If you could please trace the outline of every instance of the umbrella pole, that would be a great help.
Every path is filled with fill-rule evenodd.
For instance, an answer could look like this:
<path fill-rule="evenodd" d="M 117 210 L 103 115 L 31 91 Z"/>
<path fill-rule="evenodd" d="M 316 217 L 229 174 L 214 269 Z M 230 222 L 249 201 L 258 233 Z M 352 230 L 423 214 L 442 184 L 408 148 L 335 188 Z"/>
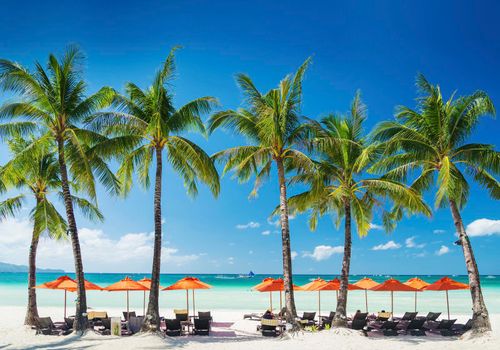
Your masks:
<path fill-rule="evenodd" d="M 446 299 L 447 307 L 448 317 L 448 321 L 450 318 L 450 314 L 449 301 L 448 290 L 446 290 Z"/>
<path fill-rule="evenodd" d="M 391 291 L 391 319 L 393 319 L 394 312 L 392 311 L 394 310 L 393 305 L 393 291 Z"/>
<path fill-rule="evenodd" d="M 336 290 L 336 298 L 338 304 L 338 290 Z"/>
<path fill-rule="evenodd" d="M 146 291 L 144 291 L 143 304 L 143 314 L 145 317 L 145 313 L 146 297 Z"/>
<path fill-rule="evenodd" d="M 67 290 L 64 290 L 64 318 L 66 318 L 67 312 Z"/>
<path fill-rule="evenodd" d="M 321 313 L 321 291 L 318 291 L 318 320 L 320 323 L 321 319 L 321 315 L 320 317 Z"/>
<path fill-rule="evenodd" d="M 279 291 L 280 295 L 280 311 L 279 311 L 281 314 L 282 306 L 282 291 Z"/>
<path fill-rule="evenodd" d="M 269 292 L 270 302 L 270 309 L 271 313 L 273 308 L 272 307 L 272 292 Z"/>
<path fill-rule="evenodd" d="M 187 288 L 186 291 L 186 308 L 188 315 L 188 319 L 189 317 L 189 296 Z"/>
<path fill-rule="evenodd" d="M 195 292 L 193 288 L 192 292 L 193 306 L 193 317 L 194 317 L 196 313 L 195 312 Z"/>
<path fill-rule="evenodd" d="M 129 316 L 129 292 L 127 289 L 126 293 L 127 301 L 127 315 L 126 319 L 128 322 Z"/>
<path fill-rule="evenodd" d="M 415 290 L 415 312 L 417 312 L 417 293 Z"/>
<path fill-rule="evenodd" d="M 365 304 L 366 312 L 368 312 L 368 304 L 367 293 L 367 289 L 365 289 Z"/>

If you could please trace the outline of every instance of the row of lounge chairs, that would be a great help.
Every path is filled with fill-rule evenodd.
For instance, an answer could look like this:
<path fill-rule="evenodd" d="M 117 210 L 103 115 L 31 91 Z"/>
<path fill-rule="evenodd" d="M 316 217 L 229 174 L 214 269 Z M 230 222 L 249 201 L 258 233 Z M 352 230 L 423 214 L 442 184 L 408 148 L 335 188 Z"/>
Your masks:
<path fill-rule="evenodd" d="M 212 321 L 212 317 L 210 312 L 198 312 L 198 316 L 193 318 L 193 322 L 190 321 L 187 310 L 175 310 L 175 318 L 171 319 L 161 318 L 161 328 L 168 336 L 179 336 L 184 334 L 209 335 Z M 71 334 L 74 320 L 74 317 L 65 318 L 64 322 L 53 322 L 50 317 L 38 317 L 36 323 L 32 328 L 36 330 L 36 334 L 51 335 L 66 335 Z M 111 319 L 106 312 L 93 312 L 89 313 L 89 328 L 102 335 L 111 335 Z M 131 335 L 140 331 L 144 320 L 144 316 L 137 316 L 134 311 L 131 312 L 123 312 L 124 320 L 121 321 L 121 335 Z"/>
<path fill-rule="evenodd" d="M 348 327 L 355 330 L 359 330 L 368 336 L 375 336 L 379 335 L 388 336 L 408 335 L 417 336 L 435 335 L 448 336 L 459 336 L 471 329 L 472 321 L 470 318 L 465 324 L 457 324 L 456 319 L 450 320 L 446 319 L 438 320 L 441 313 L 435 313 L 431 312 L 424 316 L 418 316 L 418 312 L 407 312 L 401 317 L 397 317 L 391 318 L 392 313 L 383 311 L 375 315 L 371 315 L 364 313 L 358 311 L 351 319 L 348 319 Z M 277 336 L 281 334 L 285 328 L 285 324 L 282 320 L 283 309 L 278 315 L 274 315 L 275 318 L 270 319 L 261 317 L 257 330 L 262 332 L 262 336 Z M 302 316 L 297 320 L 304 328 L 309 327 L 316 327 L 316 329 L 323 329 L 331 327 L 335 312 L 330 312 L 329 317 L 321 317 L 318 323 L 315 318 L 316 312 L 304 312 Z M 251 317 L 245 314 L 244 318 L 251 319 L 255 319 L 255 314 Z"/>

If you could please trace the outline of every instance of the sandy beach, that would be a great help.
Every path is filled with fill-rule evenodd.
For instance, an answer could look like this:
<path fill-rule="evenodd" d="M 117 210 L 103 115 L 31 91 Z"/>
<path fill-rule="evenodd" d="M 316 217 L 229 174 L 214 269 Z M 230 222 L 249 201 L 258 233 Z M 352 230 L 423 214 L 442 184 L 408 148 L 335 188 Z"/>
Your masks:
<path fill-rule="evenodd" d="M 243 314 L 251 310 L 231 311 L 213 311 L 214 324 L 211 336 L 207 337 L 195 336 L 185 336 L 174 338 L 140 334 L 128 337 L 102 336 L 89 331 L 83 338 L 73 335 L 63 337 L 36 335 L 34 331 L 22 325 L 25 309 L 21 307 L 10 307 L 2 306 L 0 310 L 0 314 L 4 315 L 0 321 L 0 348 L 11 349 L 83 349 L 87 348 L 96 349 L 149 349 L 182 348 L 186 350 L 202 349 L 206 350 L 225 349 L 278 349 L 297 350 L 307 348 L 364 349 L 428 349 L 433 346 L 443 349 L 471 349 L 479 347 L 483 350 L 500 348 L 500 314 L 491 315 L 493 326 L 493 332 L 480 338 L 468 339 L 465 335 L 463 339 L 434 336 L 421 337 L 401 336 L 388 338 L 384 337 L 365 337 L 361 333 L 350 330 L 332 330 L 313 333 L 307 332 L 301 332 L 293 337 L 282 339 L 275 339 L 263 338 L 256 330 L 257 321 L 243 320 Z M 60 308 L 52 307 L 48 308 L 40 307 L 41 315 L 49 315 L 57 320 L 61 312 Z M 122 309 L 107 309 L 111 316 L 120 315 Z M 457 322 L 466 322 L 466 316 L 460 316 Z M 167 315 L 173 310 L 166 310 Z"/>

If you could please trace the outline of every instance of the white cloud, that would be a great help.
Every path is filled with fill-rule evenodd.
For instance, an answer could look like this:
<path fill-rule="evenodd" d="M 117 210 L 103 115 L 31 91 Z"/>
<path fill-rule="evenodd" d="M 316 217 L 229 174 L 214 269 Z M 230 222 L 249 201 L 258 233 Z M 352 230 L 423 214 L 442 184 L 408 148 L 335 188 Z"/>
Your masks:
<path fill-rule="evenodd" d="M 278 217 L 274 220 L 273 220 L 270 218 L 267 219 L 268 224 L 276 227 L 280 227 L 281 223 L 280 222 L 280 218 Z M 289 215 L 288 220 L 289 218 L 289 221 L 296 219 L 294 215 Z"/>
<path fill-rule="evenodd" d="M 234 263 L 234 257 L 228 257 L 227 260 L 228 264 L 233 265 Z"/>
<path fill-rule="evenodd" d="M 405 241 L 405 246 L 408 248 L 414 248 L 419 249 L 425 247 L 425 244 L 419 244 L 415 243 L 415 236 L 414 236 L 407 238 Z"/>
<path fill-rule="evenodd" d="M 382 225 L 374 224 L 375 223 L 370 223 L 369 228 L 372 230 L 384 230 L 384 227 Z"/>
<path fill-rule="evenodd" d="M 236 228 L 242 230 L 250 228 L 256 228 L 260 227 L 260 223 L 252 221 L 251 221 L 246 224 L 240 224 L 236 225 Z"/>
<path fill-rule="evenodd" d="M 446 231 L 441 229 L 437 229 L 433 230 L 433 233 L 436 234 L 442 234 L 446 233 Z"/>
<path fill-rule="evenodd" d="M 397 243 L 392 240 L 384 244 L 382 244 L 372 247 L 372 250 L 376 251 L 381 250 L 386 250 L 397 249 L 401 248 L 401 244 Z"/>
<path fill-rule="evenodd" d="M 266 231 L 262 231 L 261 234 L 267 236 L 265 235 L 270 235 L 271 233 L 271 231 L 269 230 L 264 230 Z"/>
<path fill-rule="evenodd" d="M 291 251 L 291 259 L 294 260 L 298 255 L 299 254 L 295 251 Z"/>
<path fill-rule="evenodd" d="M 478 219 L 474 221 L 467 225 L 466 230 L 467 234 L 472 237 L 477 236 L 481 236 L 500 235 L 500 220 L 494 220 L 484 218 Z"/>
<path fill-rule="evenodd" d="M 337 246 L 333 247 L 328 245 L 320 245 L 315 247 L 313 252 L 312 253 L 308 252 L 303 253 L 303 257 L 309 257 L 317 261 L 320 261 L 325 260 L 329 258 L 334 254 L 339 254 L 343 253 L 345 247 L 341 246 Z"/>
<path fill-rule="evenodd" d="M 437 252 L 436 250 L 436 255 L 441 256 L 450 252 L 450 250 L 447 246 L 443 245 L 442 244 L 440 248 Z"/>
<path fill-rule="evenodd" d="M 154 234 L 145 232 L 139 233 L 127 233 L 115 239 L 105 234 L 102 230 L 85 228 L 78 229 L 85 271 L 128 272 L 146 272 L 150 270 L 153 252 Z M 17 264 L 27 265 L 28 251 L 31 238 L 32 226 L 28 219 L 8 219 L 0 222 L 0 261 Z M 58 268 L 73 272 L 74 268 L 72 250 L 69 240 L 57 241 L 42 237 L 38 246 L 37 263 L 41 268 Z M 186 265 L 198 259 L 200 255 L 194 254 L 180 254 L 179 250 L 173 247 L 162 247 L 162 266 L 172 265 L 181 266 Z"/>

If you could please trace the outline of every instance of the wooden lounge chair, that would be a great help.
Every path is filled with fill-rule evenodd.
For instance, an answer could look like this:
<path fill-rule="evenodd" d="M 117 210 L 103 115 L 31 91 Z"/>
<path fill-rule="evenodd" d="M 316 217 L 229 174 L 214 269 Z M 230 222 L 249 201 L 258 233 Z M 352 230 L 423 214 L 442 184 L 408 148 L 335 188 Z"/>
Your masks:
<path fill-rule="evenodd" d="M 324 316 L 321 316 L 321 322 L 320 327 L 323 329 L 327 326 L 331 327 L 333 319 L 336 313 L 337 312 L 331 311 L 328 317 Z"/>
<path fill-rule="evenodd" d="M 263 336 L 268 337 L 275 337 L 279 335 L 281 331 L 277 328 L 281 325 L 280 324 L 278 319 L 261 319 L 260 330 Z"/>
<path fill-rule="evenodd" d="M 182 329 L 181 325 L 180 320 L 176 319 L 165 319 L 165 322 L 166 328 L 165 332 L 167 336 L 180 336 L 182 333 Z"/>
<path fill-rule="evenodd" d="M 197 335 L 208 336 L 210 332 L 210 320 L 208 319 L 194 319 L 194 327 L 193 331 L 195 335 Z"/>
<path fill-rule="evenodd" d="M 316 312 L 304 312 L 302 317 L 300 318 L 299 322 L 303 327 L 312 326 L 316 325 L 315 316 L 316 316 Z"/>
<path fill-rule="evenodd" d="M 103 318 L 99 320 L 99 325 L 94 326 L 94 330 L 99 334 L 104 335 L 111 335 L 111 319 L 109 318 Z"/>
<path fill-rule="evenodd" d="M 71 333 L 71 330 L 68 329 L 65 323 L 59 323 L 55 324 L 50 317 L 36 317 L 36 323 L 35 328 L 36 330 L 36 334 L 51 335 L 66 335 Z"/>

